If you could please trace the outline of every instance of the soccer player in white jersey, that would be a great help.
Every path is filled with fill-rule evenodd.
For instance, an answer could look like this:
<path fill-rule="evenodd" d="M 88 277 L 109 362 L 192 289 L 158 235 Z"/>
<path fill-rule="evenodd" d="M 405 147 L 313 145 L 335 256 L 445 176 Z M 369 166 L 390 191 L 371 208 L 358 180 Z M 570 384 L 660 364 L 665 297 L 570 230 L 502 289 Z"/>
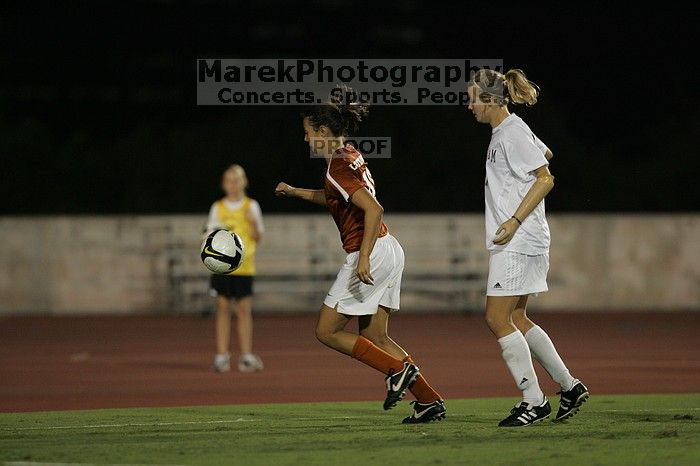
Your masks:
<path fill-rule="evenodd" d="M 488 69 L 478 70 L 468 85 L 470 100 L 469 107 L 478 122 L 492 126 L 492 135 L 486 156 L 485 203 L 486 246 L 490 253 L 485 319 L 490 329 L 498 339 L 504 359 L 518 387 L 523 393 L 523 399 L 499 425 L 505 427 L 519 427 L 543 420 L 552 413 L 549 401 L 541 389 L 531 359 L 536 358 L 561 388 L 561 402 L 555 421 L 564 420 L 574 415 L 589 396 L 588 390 L 582 382 L 572 376 L 545 331 L 528 318 L 526 311 L 528 297 L 548 290 L 546 279 L 549 267 L 550 232 L 545 215 L 544 198 L 553 187 L 554 179 L 548 168 L 552 153 L 520 117 L 508 111 L 508 104 L 536 104 L 539 88 L 528 80 L 521 70 L 513 69 L 504 74 Z"/>

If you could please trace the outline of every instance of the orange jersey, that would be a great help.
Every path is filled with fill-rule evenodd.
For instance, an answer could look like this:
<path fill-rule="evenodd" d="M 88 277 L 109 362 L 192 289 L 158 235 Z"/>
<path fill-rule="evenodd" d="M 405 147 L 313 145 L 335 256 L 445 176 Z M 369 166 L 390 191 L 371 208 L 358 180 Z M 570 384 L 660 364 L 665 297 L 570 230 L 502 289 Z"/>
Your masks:
<path fill-rule="evenodd" d="M 351 202 L 350 198 L 358 189 L 365 188 L 375 197 L 375 186 L 369 170 L 361 154 L 349 144 L 335 152 L 328 167 L 325 182 L 325 196 L 327 206 L 339 230 L 344 250 L 349 253 L 359 251 L 364 233 L 364 211 Z M 378 237 L 384 237 L 388 232 L 388 226 L 382 222 Z"/>

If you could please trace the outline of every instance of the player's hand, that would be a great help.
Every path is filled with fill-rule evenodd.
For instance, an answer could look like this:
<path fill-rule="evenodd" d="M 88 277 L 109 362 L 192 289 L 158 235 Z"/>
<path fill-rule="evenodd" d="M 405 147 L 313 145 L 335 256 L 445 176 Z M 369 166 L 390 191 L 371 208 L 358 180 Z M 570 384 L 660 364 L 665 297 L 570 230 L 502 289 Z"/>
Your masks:
<path fill-rule="evenodd" d="M 370 272 L 370 266 L 369 257 L 360 256 L 355 270 L 355 273 L 359 280 L 364 283 L 369 285 L 373 285 L 373 278 Z"/>
<path fill-rule="evenodd" d="M 293 195 L 294 187 L 291 186 L 286 183 L 282 182 L 279 182 L 275 190 L 275 195 L 278 197 L 293 197 Z"/>
<path fill-rule="evenodd" d="M 496 232 L 496 235 L 492 242 L 497 245 L 504 245 L 508 243 L 513 237 L 520 225 L 515 218 L 510 218 L 502 224 Z"/>

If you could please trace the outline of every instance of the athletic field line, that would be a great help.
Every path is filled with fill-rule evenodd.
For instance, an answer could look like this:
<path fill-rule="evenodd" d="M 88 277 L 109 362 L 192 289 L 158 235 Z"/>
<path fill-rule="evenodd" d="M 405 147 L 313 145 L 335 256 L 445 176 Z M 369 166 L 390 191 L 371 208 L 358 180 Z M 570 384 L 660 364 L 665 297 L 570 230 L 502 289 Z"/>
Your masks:
<path fill-rule="evenodd" d="M 662 412 L 667 411 L 667 412 L 680 411 L 695 411 L 700 410 L 700 407 L 689 407 L 685 408 L 674 408 L 652 409 L 628 410 L 617 410 L 613 409 L 609 410 L 598 410 L 595 412 L 610 413 L 624 412 L 633 413 L 658 412 Z"/>
<path fill-rule="evenodd" d="M 18 428 L 4 427 L 0 428 L 3 431 L 18 431 L 41 430 L 79 429 L 94 429 L 107 428 L 130 427 L 158 427 L 165 426 L 188 425 L 223 424 L 228 423 L 255 422 L 260 419 L 248 419 L 240 418 L 229 420 L 215 420 L 193 421 L 171 422 L 145 423 L 106 424 L 66 426 L 47 426 L 25 427 L 16 427 Z M 294 418 L 295 421 L 300 421 L 335 419 L 351 419 L 355 417 L 351 416 L 335 416 L 333 417 L 320 417 Z"/>
<path fill-rule="evenodd" d="M 40 430 L 67 429 L 95 429 L 104 428 L 127 427 L 157 427 L 162 426 L 185 425 L 234 423 L 243 422 L 255 422 L 257 419 L 248 419 L 238 418 L 234 420 L 219 420 L 197 421 L 169 422 L 147 423 L 106 424 L 87 425 L 67 426 L 46 426 L 28 427 L 8 428 L 4 427 L 0 430 L 11 431 Z"/>
<path fill-rule="evenodd" d="M 23 461 L 21 462 L 4 462 L 2 466 L 154 466 L 156 465 L 140 464 L 110 464 L 82 463 L 60 463 L 38 462 L 27 462 Z M 184 465 L 157 465 L 160 466 L 186 466 Z"/>
<path fill-rule="evenodd" d="M 0 431 L 15 431 L 52 430 L 87 429 L 118 428 L 123 427 L 154 427 L 186 425 L 226 424 L 230 423 L 251 422 L 259 421 L 262 419 L 247 419 L 239 417 L 231 420 L 213 420 L 193 421 L 171 422 L 145 423 L 104 424 L 65 426 L 8 427 L 1 427 Z M 700 407 L 689 407 L 685 408 L 642 409 L 632 410 L 596 410 L 597 413 L 648 413 L 671 412 L 678 412 L 699 411 Z M 336 420 L 343 419 L 348 420 L 361 418 L 361 416 L 333 416 L 329 417 L 301 417 L 293 418 L 294 421 L 311 421 Z M 483 416 L 499 416 L 503 412 L 493 412 L 491 413 L 479 413 Z"/>

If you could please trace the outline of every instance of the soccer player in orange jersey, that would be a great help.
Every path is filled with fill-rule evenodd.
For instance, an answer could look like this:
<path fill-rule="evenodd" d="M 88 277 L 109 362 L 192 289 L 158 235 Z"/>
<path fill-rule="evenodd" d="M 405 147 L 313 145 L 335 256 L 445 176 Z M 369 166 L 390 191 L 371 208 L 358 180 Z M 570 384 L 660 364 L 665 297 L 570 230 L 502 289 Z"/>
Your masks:
<path fill-rule="evenodd" d="M 422 423 L 444 419 L 446 411 L 443 399 L 427 382 L 412 359 L 387 333 L 390 313 L 399 309 L 401 279 L 404 266 L 404 254 L 401 245 L 389 232 L 387 225 L 383 221 L 383 209 L 375 195 L 375 184 L 363 156 L 351 145 L 345 143 L 345 138 L 369 112 L 366 104 L 329 104 L 311 108 L 302 114 L 305 137 L 315 155 L 323 156 L 327 164 L 324 189 L 301 189 L 280 181 L 276 188 L 276 195 L 282 197 L 295 197 L 327 207 L 339 230 L 343 247 L 348 255 L 321 307 L 315 335 L 324 344 L 337 351 L 349 355 L 386 375 L 387 395 L 383 406 L 385 410 L 393 408 L 404 396 L 408 389 L 417 398 L 413 403 L 414 412 L 404 419 L 402 423 Z M 344 329 L 354 316 L 358 317 L 359 335 Z"/>

